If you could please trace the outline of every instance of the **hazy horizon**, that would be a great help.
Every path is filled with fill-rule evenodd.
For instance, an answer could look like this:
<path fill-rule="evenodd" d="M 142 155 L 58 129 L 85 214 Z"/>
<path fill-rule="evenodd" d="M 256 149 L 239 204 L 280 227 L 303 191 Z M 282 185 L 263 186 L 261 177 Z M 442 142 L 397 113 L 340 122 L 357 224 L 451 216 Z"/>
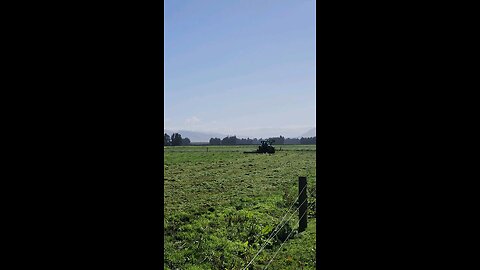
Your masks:
<path fill-rule="evenodd" d="M 316 84 L 315 1 L 283 0 L 275 1 L 221 0 L 190 0 L 178 1 L 166 0 L 165 4 L 164 73 L 164 129 L 246 135 L 263 132 L 267 129 L 288 130 L 295 132 L 316 127 L 315 105 Z"/>
<path fill-rule="evenodd" d="M 182 132 L 196 132 L 208 134 L 215 134 L 214 138 L 215 137 L 222 136 L 236 136 L 240 138 L 244 137 L 257 138 L 262 138 L 275 137 L 282 136 L 288 138 L 294 138 L 302 136 L 306 133 L 316 129 L 316 127 L 311 127 L 306 129 L 304 128 L 291 129 L 285 128 L 269 128 L 249 129 L 241 130 L 240 133 L 236 132 L 228 132 L 226 133 L 207 130 L 197 130 L 175 129 L 170 129 L 164 128 L 164 131 L 168 131 L 167 134 L 172 135 L 169 133 L 178 132 L 183 135 Z M 208 141 L 209 137 L 206 141 Z"/>

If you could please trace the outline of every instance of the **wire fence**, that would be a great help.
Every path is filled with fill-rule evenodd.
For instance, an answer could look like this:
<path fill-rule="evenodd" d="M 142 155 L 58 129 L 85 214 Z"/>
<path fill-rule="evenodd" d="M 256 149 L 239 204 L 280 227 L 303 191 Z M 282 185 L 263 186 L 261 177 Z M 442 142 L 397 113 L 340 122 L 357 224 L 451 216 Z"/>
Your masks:
<path fill-rule="evenodd" d="M 271 242 L 282 230 L 295 215 L 299 210 L 301 206 L 307 202 L 309 198 L 313 198 L 316 200 L 316 176 L 308 178 L 314 180 L 310 182 L 315 184 L 312 191 L 309 191 L 306 184 L 303 188 L 298 194 L 295 199 L 290 205 L 288 209 L 275 227 L 264 242 L 254 256 L 242 270 L 246 270 L 255 260 L 261 253 Z M 264 269 L 267 269 L 273 261 L 286 241 L 287 241 L 296 230 L 292 229 L 289 233 L 286 238 L 282 238 L 280 246 L 268 263 Z M 299 200 L 301 193 L 306 189 L 307 196 L 305 200 L 301 203 L 299 203 L 295 210 L 291 211 Z M 305 215 L 309 212 L 307 206 L 307 211 L 305 211 L 299 219 L 300 220 Z M 285 221 L 285 219 L 290 213 L 290 216 Z M 309 205 L 313 202 L 309 202 L 308 205 Z"/>
<path fill-rule="evenodd" d="M 265 267 L 264 269 L 267 269 L 268 267 L 274 259 L 275 257 L 278 253 L 282 247 L 285 242 L 289 239 L 291 235 L 294 231 L 295 230 L 291 230 L 291 231 L 287 237 L 285 241 L 283 241 L 278 249 L 275 253 L 271 260 L 268 263 Z M 300 218 L 301 219 L 307 212 L 306 210 L 305 214 L 304 212 Z"/>
<path fill-rule="evenodd" d="M 261 247 L 260 249 L 255 255 L 252 259 L 247 265 L 244 269 L 248 268 L 248 267 L 260 253 L 267 245 L 271 239 L 276 236 L 281 229 L 285 225 L 288 220 L 284 223 L 283 223 L 282 227 L 279 228 L 285 218 L 288 214 L 290 210 L 295 204 L 298 200 L 300 195 L 300 193 L 291 205 L 282 219 L 271 233 L 269 237 L 265 240 L 265 242 Z M 302 190 L 302 192 L 307 187 L 305 186 Z M 290 220 L 291 216 L 289 219 Z"/>
<path fill-rule="evenodd" d="M 288 214 L 289 214 L 290 210 L 292 207 L 298 200 L 300 196 L 300 193 L 307 187 L 305 186 L 299 193 L 299 194 L 287 211 L 287 212 L 283 217 L 282 219 L 270 235 L 265 241 L 264 245 L 262 245 L 260 249 L 250 261 L 242 270 L 246 270 L 253 262 L 256 258 L 267 245 L 281 230 L 292 218 L 304 203 L 308 201 L 308 197 L 315 193 L 316 187 L 315 187 L 313 191 L 308 194 L 306 199 L 300 204 L 298 206 L 291 214 L 289 218 L 284 222 L 283 221 Z M 283 245 L 290 237 L 295 230 L 292 229 L 286 238 L 282 242 L 279 248 L 264 269 L 266 269 L 271 263 Z M 308 213 L 308 209 L 302 215 L 299 219 L 303 218 L 304 215 Z M 278 226 L 282 225 L 280 228 Z"/>

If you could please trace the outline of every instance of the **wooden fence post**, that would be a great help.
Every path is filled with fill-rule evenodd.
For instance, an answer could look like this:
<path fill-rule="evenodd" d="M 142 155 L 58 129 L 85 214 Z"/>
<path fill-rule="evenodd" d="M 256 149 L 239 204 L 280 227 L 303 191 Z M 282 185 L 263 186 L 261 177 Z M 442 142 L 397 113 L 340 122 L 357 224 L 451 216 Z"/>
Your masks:
<path fill-rule="evenodd" d="M 307 227 L 307 213 L 306 213 L 308 209 L 307 192 L 307 181 L 306 177 L 299 177 L 299 203 L 301 204 L 299 210 L 299 232 L 300 232 L 304 231 Z"/>

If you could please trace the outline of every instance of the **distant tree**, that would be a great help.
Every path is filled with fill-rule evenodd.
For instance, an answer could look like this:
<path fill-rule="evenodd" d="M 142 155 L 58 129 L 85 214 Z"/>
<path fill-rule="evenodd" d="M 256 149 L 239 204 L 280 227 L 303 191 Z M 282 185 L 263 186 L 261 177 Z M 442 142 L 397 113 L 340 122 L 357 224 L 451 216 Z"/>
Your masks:
<path fill-rule="evenodd" d="M 185 137 L 187 138 L 182 139 L 182 145 L 186 145 L 184 146 L 189 145 L 190 145 L 191 142 L 189 138 Z"/>
<path fill-rule="evenodd" d="M 235 145 L 237 144 L 237 140 L 236 136 L 228 136 L 224 138 L 223 138 L 221 142 L 222 145 Z"/>
<path fill-rule="evenodd" d="M 219 138 L 211 138 L 209 142 L 210 145 L 221 145 L 221 139 Z"/>
<path fill-rule="evenodd" d="M 285 138 L 282 136 L 278 137 L 273 137 L 268 139 L 273 140 L 274 140 L 274 144 L 279 145 L 283 145 L 285 142 Z"/>
<path fill-rule="evenodd" d="M 314 137 L 306 137 L 306 138 L 304 137 L 300 138 L 300 144 L 316 144 L 316 136 Z"/>
<path fill-rule="evenodd" d="M 253 142 L 253 140 L 249 138 L 245 139 L 238 139 L 237 137 L 236 144 L 241 145 L 251 145 Z"/>
<path fill-rule="evenodd" d="M 173 133 L 171 137 L 171 145 L 174 146 L 180 146 L 182 143 L 182 138 L 180 134 L 178 133 Z"/>
<path fill-rule="evenodd" d="M 300 144 L 300 139 L 296 138 L 286 138 L 284 144 Z"/>
<path fill-rule="evenodd" d="M 171 140 L 169 135 L 166 133 L 164 135 L 164 146 L 167 146 L 171 144 Z"/>

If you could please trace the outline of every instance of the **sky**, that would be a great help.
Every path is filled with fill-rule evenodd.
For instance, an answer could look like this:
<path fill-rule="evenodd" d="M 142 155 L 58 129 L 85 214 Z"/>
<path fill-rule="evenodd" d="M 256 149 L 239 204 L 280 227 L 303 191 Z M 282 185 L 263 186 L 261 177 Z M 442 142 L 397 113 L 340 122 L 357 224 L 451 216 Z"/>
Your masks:
<path fill-rule="evenodd" d="M 305 131 L 316 126 L 315 110 L 316 78 L 316 9 L 314 0 L 164 0 L 164 128 L 171 130 L 186 130 L 222 133 L 232 135 L 247 135 L 268 130 L 301 130 Z M 275 136 L 280 134 L 265 134 L 265 136 Z"/>

